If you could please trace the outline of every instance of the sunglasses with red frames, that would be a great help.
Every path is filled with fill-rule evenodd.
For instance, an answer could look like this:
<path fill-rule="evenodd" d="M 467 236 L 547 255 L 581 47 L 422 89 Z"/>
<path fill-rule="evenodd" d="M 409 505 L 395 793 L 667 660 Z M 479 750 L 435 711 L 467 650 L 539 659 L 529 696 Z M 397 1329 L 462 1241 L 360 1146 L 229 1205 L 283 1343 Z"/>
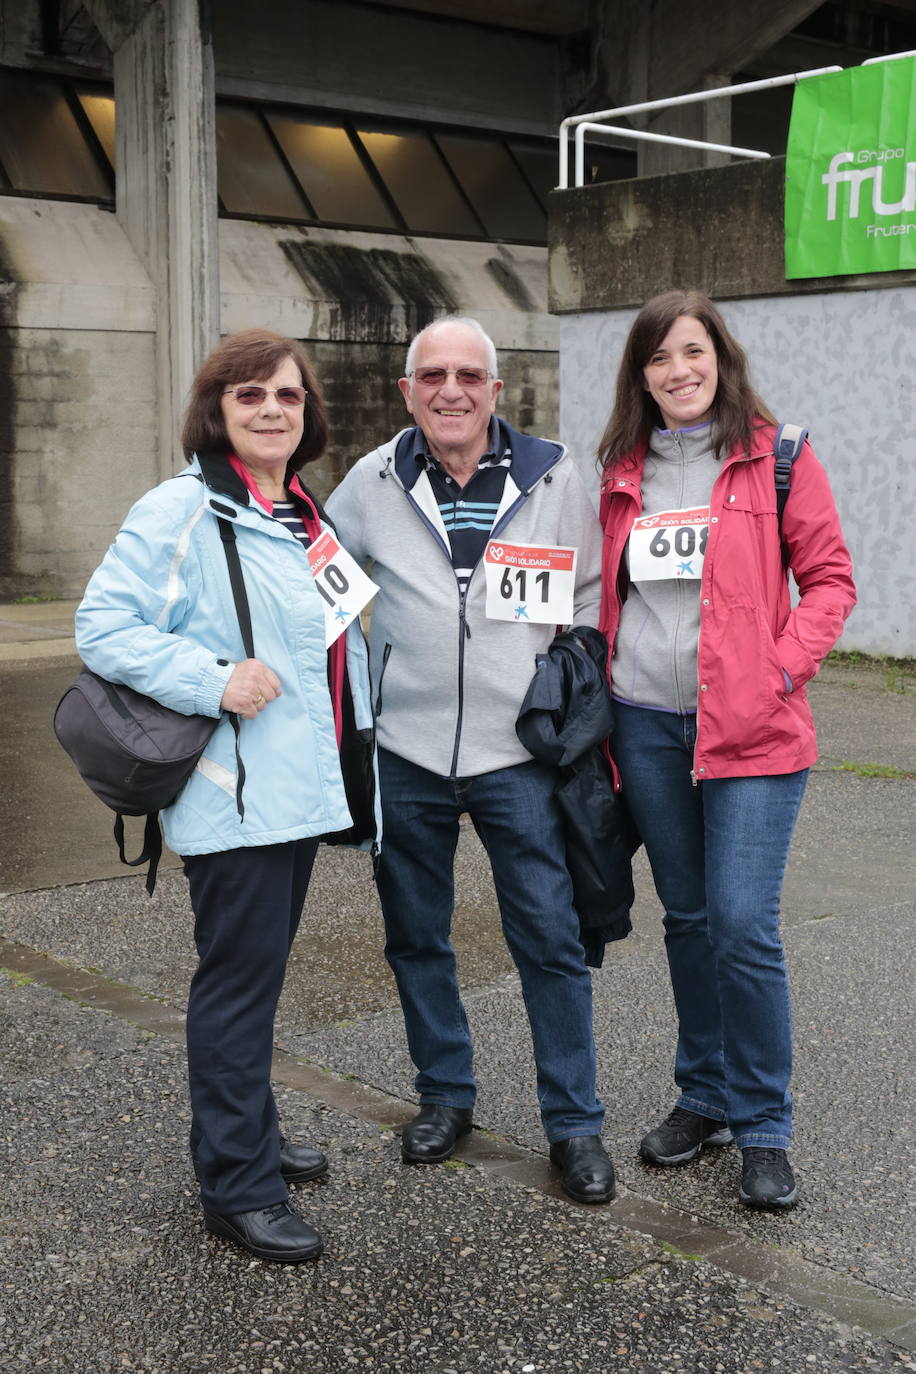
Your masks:
<path fill-rule="evenodd" d="M 284 386 L 276 389 L 253 385 L 244 385 L 226 389 L 223 394 L 234 394 L 238 403 L 244 406 L 254 407 L 262 405 L 269 394 L 275 395 L 281 406 L 293 408 L 303 406 L 308 393 L 302 386 Z"/>

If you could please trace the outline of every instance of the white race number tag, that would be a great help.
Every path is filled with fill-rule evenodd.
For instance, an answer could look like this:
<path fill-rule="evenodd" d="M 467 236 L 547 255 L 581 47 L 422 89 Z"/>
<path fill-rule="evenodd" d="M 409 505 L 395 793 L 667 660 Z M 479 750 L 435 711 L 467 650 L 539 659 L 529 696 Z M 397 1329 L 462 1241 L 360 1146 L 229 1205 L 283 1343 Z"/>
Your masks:
<path fill-rule="evenodd" d="M 324 604 L 326 647 L 330 647 L 374 596 L 378 588 L 327 529 L 307 549 L 308 559 L 317 590 Z"/>
<path fill-rule="evenodd" d="M 508 545 L 492 539 L 487 546 L 484 557 L 486 584 L 486 613 L 488 618 L 524 623 L 572 624 L 574 616 L 574 592 L 577 549 L 570 547 Z"/>
<path fill-rule="evenodd" d="M 709 508 L 704 507 L 662 512 L 635 519 L 629 539 L 629 575 L 633 582 L 669 579 L 699 579 L 702 575 L 709 525 Z"/>

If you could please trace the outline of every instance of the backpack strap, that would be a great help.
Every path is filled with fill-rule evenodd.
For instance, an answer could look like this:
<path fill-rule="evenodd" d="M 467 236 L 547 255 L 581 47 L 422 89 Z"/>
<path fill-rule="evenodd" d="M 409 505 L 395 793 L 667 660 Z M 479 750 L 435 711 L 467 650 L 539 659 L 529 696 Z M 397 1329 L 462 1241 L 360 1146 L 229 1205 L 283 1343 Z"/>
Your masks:
<path fill-rule="evenodd" d="M 227 563 L 231 587 L 244 648 L 248 658 L 255 658 L 250 609 L 237 547 L 235 527 L 231 520 L 217 516 L 219 531 Z M 244 819 L 243 791 L 246 774 L 240 750 L 240 722 L 236 712 L 228 712 L 234 733 L 237 773 L 236 802 L 241 823 Z"/>
<path fill-rule="evenodd" d="M 800 452 L 809 431 L 794 424 L 785 423 L 778 426 L 774 440 L 775 467 L 774 480 L 776 491 L 777 514 L 780 527 L 785 506 L 790 490 L 792 467 Z"/>
<path fill-rule="evenodd" d="M 146 880 L 146 890 L 151 898 L 153 894 L 162 850 L 162 836 L 157 812 L 148 813 L 146 817 L 142 852 L 135 860 L 127 859 L 125 851 L 125 837 L 123 813 L 117 811 L 114 826 L 114 836 L 118 846 L 121 863 L 135 868 L 149 861 L 149 867 Z"/>

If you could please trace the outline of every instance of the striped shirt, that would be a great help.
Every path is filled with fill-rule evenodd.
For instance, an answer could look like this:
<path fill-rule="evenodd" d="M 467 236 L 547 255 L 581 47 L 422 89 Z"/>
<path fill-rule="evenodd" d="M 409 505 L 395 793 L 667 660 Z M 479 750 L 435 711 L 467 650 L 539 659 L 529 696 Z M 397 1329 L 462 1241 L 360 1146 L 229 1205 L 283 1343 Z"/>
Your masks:
<path fill-rule="evenodd" d="M 301 544 L 304 548 L 308 548 L 311 542 L 303 522 L 302 516 L 291 501 L 274 501 L 272 511 L 273 517 L 287 528 Z"/>
<path fill-rule="evenodd" d="M 417 462 L 425 467 L 450 543 L 452 565 L 463 594 L 473 569 L 482 557 L 502 499 L 507 472 L 511 464 L 511 451 L 495 419 L 491 420 L 488 436 L 489 449 L 479 460 L 477 469 L 462 488 L 429 451 L 422 429 L 417 428 L 412 452 Z"/>

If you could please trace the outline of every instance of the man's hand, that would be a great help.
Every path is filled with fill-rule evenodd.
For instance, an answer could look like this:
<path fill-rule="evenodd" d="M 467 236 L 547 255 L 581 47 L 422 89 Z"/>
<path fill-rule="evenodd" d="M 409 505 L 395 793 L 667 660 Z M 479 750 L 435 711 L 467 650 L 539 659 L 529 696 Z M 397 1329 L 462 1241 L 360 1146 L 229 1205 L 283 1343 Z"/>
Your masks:
<path fill-rule="evenodd" d="M 235 666 L 224 691 L 220 704 L 224 710 L 234 712 L 247 719 L 253 719 L 271 701 L 281 694 L 280 682 L 275 672 L 256 658 L 244 660 Z"/>

